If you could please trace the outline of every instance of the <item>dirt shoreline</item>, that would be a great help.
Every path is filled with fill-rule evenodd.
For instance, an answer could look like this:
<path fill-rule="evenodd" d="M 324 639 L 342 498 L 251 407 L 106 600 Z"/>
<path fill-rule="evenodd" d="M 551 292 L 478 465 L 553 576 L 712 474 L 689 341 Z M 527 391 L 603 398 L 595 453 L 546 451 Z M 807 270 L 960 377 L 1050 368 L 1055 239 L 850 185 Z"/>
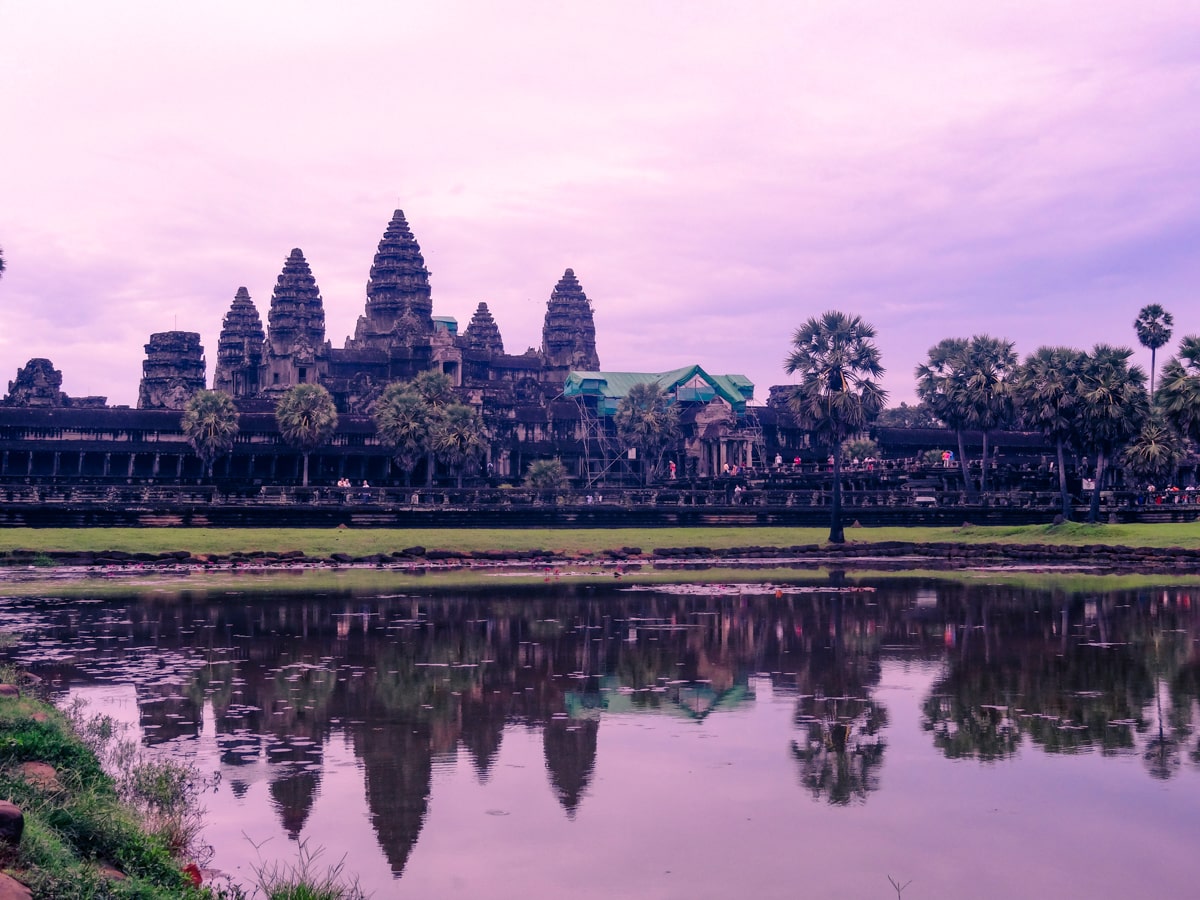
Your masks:
<path fill-rule="evenodd" d="M 830 545 L 812 544 L 781 547 L 751 545 L 727 548 L 711 548 L 702 546 L 641 548 L 635 547 L 571 554 L 546 549 L 471 551 L 413 546 L 398 551 L 360 556 L 336 552 L 326 556 L 310 556 L 299 550 L 195 554 L 185 550 L 156 553 L 132 553 L 115 550 L 83 551 L 16 550 L 0 554 L 0 570 L 56 569 L 76 572 L 91 570 L 186 570 L 370 567 L 384 568 L 465 567 L 480 565 L 532 566 L 575 564 L 727 565 L 769 563 L 838 565 L 845 562 L 890 568 L 932 565 L 941 568 L 985 566 L 1038 566 L 1187 573 L 1200 572 L 1200 549 L 1110 545 L 931 543 L 883 541 Z"/>

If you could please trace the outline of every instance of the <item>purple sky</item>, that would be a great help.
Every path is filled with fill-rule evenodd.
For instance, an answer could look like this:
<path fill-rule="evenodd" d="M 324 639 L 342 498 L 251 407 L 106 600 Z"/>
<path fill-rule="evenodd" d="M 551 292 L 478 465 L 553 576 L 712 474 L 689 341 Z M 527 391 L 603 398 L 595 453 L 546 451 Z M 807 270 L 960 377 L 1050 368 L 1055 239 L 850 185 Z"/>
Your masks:
<path fill-rule="evenodd" d="M 761 400 L 779 382 L 791 334 L 805 318 L 838 307 L 875 324 L 893 401 L 912 400 L 914 367 L 940 338 L 986 332 L 1014 339 L 1022 356 L 1043 343 L 1137 343 L 1130 325 L 1141 305 L 1158 301 L 1176 316 L 1175 338 L 1200 331 L 1200 5 L 1193 0 L 853 3 L 288 2 L 0 2 L 0 240 L 9 268 L 0 283 L 0 391 L 30 357 L 49 356 L 64 373 L 64 390 L 134 404 L 148 334 L 176 328 L 201 332 L 211 373 L 221 321 L 239 285 L 247 286 L 265 321 L 271 290 L 291 247 L 303 248 L 325 299 L 328 337 L 340 348 L 363 308 L 370 260 L 394 208 L 404 209 L 432 272 L 434 312 L 467 323 L 479 300 L 488 302 L 510 353 L 538 345 L 546 299 L 565 268 L 573 267 L 594 305 L 601 366 L 619 370 L 665 370 L 691 363 L 751 377 Z"/>

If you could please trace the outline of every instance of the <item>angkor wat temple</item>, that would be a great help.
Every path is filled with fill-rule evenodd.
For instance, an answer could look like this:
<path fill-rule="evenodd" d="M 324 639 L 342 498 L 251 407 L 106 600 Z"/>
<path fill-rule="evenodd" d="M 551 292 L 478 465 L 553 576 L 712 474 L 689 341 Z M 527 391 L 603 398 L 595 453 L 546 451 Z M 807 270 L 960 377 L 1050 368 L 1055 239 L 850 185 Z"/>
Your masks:
<path fill-rule="evenodd" d="M 489 450 L 481 475 L 516 482 L 534 459 L 558 457 L 582 482 L 619 474 L 630 467 L 612 440 L 611 416 L 621 395 L 637 381 L 657 381 L 680 409 L 685 438 L 672 454 L 682 475 L 713 475 L 726 464 L 752 465 L 804 438 L 779 434 L 766 446 L 760 410 L 748 409 L 754 386 L 739 375 L 712 376 L 696 364 L 653 374 L 601 372 L 592 304 L 569 267 L 549 293 L 540 346 L 516 355 L 506 352 L 499 327 L 486 303 L 481 301 L 461 334 L 454 317 L 434 315 L 430 279 L 419 245 L 401 211 L 396 211 L 379 243 L 369 272 L 364 310 L 344 346 L 336 349 L 327 338 L 324 304 L 316 278 L 300 248 L 290 251 L 266 309 L 266 325 L 245 287 L 237 289 L 221 327 L 212 387 L 233 397 L 241 412 L 240 431 L 233 452 L 216 465 L 219 479 L 288 483 L 296 478 L 296 454 L 278 436 L 272 410 L 279 397 L 294 385 L 317 382 L 331 391 L 340 412 L 339 430 L 330 445 L 312 456 L 316 483 L 347 477 L 381 483 L 397 482 L 386 450 L 376 442 L 370 412 L 385 386 L 434 368 L 451 376 L 462 401 L 479 410 L 488 430 Z M 167 482 L 197 478 L 200 469 L 180 430 L 180 413 L 191 394 L 206 387 L 206 352 L 196 331 L 153 333 L 146 345 L 137 408 L 107 406 L 103 397 L 72 398 L 61 392 L 62 376 L 48 359 L 33 359 L 19 371 L 0 404 L 0 479 Z"/>
<path fill-rule="evenodd" d="M 467 389 L 472 403 L 495 411 L 504 405 L 534 402 L 540 405 L 561 393 L 569 370 L 599 370 L 592 306 L 572 270 L 568 268 L 550 295 L 544 320 L 541 349 L 516 356 L 505 353 L 502 337 L 487 304 L 481 302 L 461 336 L 454 318 L 433 315 L 430 280 L 421 251 L 401 211 L 396 211 L 380 243 L 370 270 L 364 312 L 358 319 L 353 336 L 338 350 L 326 338 L 325 313 L 318 285 L 300 248 L 292 250 L 277 281 L 269 306 L 267 331 L 246 289 L 240 287 L 224 320 L 219 340 L 213 387 L 241 401 L 272 400 L 296 384 L 315 381 L 328 388 L 343 414 L 365 414 L 386 385 L 435 368 L 451 376 L 458 387 Z M 143 380 L 143 409 L 175 399 L 167 385 L 146 392 Z M 195 349 L 180 347 L 177 380 L 190 386 L 188 367 L 195 362 Z M 155 336 L 147 347 L 148 359 L 155 353 L 165 336 Z"/>

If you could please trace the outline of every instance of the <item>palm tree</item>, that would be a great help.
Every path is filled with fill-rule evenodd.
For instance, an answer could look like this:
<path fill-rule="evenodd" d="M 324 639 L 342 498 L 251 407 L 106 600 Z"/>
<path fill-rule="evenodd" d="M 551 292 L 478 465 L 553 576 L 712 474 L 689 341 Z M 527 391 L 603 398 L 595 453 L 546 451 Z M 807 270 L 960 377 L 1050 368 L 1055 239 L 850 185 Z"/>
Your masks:
<path fill-rule="evenodd" d="M 1131 443 L 1125 447 L 1120 460 L 1142 481 L 1161 484 L 1171 480 L 1178 464 L 1184 455 L 1179 434 L 1160 416 L 1154 415 L 1147 419 Z"/>
<path fill-rule="evenodd" d="M 431 429 L 430 444 L 437 456 L 455 472 L 457 487 L 462 487 L 464 469 L 473 464 L 477 464 L 487 447 L 482 422 L 478 414 L 471 406 L 456 403 L 446 406 Z"/>
<path fill-rule="evenodd" d="M 454 383 L 450 376 L 438 370 L 427 370 L 417 375 L 411 382 L 411 388 L 422 400 L 428 407 L 436 409 L 443 408 L 455 402 Z"/>
<path fill-rule="evenodd" d="M 926 362 L 919 365 L 915 371 L 918 396 L 938 419 L 955 432 L 959 451 L 958 455 L 964 490 L 970 497 L 972 488 L 967 470 L 964 433 L 969 426 L 970 410 L 967 400 L 964 373 L 969 340 L 961 338 L 947 338 L 930 348 Z"/>
<path fill-rule="evenodd" d="M 1071 519 L 1071 505 L 1067 487 L 1065 460 L 1065 448 L 1079 433 L 1081 411 L 1079 402 L 1078 383 L 1085 354 L 1075 348 L 1042 346 L 1028 356 L 1015 377 L 1014 388 L 1022 426 L 1040 432 L 1055 443 L 1063 520 Z"/>
<path fill-rule="evenodd" d="M 1200 336 L 1188 335 L 1182 339 L 1178 355 L 1170 359 L 1164 366 L 1164 377 L 1154 397 L 1155 402 L 1168 422 L 1184 436 L 1194 441 L 1200 441 Z"/>
<path fill-rule="evenodd" d="M 338 416 L 333 399 L 325 388 L 316 384 L 306 383 L 294 386 L 283 395 L 276 407 L 276 420 L 282 436 L 287 443 L 300 451 L 303 457 L 303 471 L 302 486 L 308 486 L 310 452 L 328 441 L 336 429 Z"/>
<path fill-rule="evenodd" d="M 1155 360 L 1156 350 L 1167 343 L 1172 334 L 1173 316 L 1160 305 L 1156 303 L 1142 307 L 1133 325 L 1140 344 L 1151 350 L 1150 392 L 1153 396 L 1156 367 Z"/>
<path fill-rule="evenodd" d="M 1107 462 L 1138 433 L 1149 410 L 1149 402 L 1145 387 L 1145 375 L 1139 367 L 1128 365 L 1133 349 L 1099 344 L 1084 359 L 1079 385 L 1079 395 L 1082 412 L 1081 436 L 1084 448 L 1096 454 L 1096 467 L 1088 521 L 1093 524 L 1098 520 L 1100 496 Z"/>
<path fill-rule="evenodd" d="M 981 490 L 986 493 L 990 433 L 1011 422 L 1013 411 L 1010 383 L 1018 362 L 1013 342 L 985 335 L 975 335 L 970 339 L 948 338 L 931 348 L 926 362 L 916 368 L 918 393 L 934 414 L 956 433 L 965 491 L 970 495 L 973 491 L 967 471 L 964 432 L 970 428 L 982 432 Z"/>
<path fill-rule="evenodd" d="M 417 375 L 411 382 L 411 388 L 421 400 L 425 411 L 429 436 L 426 441 L 426 485 L 432 486 L 435 472 L 435 452 L 430 442 L 432 433 L 436 428 L 447 407 L 456 401 L 453 381 L 450 376 L 438 370 L 428 370 Z"/>
<path fill-rule="evenodd" d="M 427 405 L 409 382 L 395 382 L 386 388 L 376 405 L 373 414 L 379 440 L 392 452 L 393 459 L 405 474 L 405 485 L 410 485 L 412 473 L 420 459 L 429 452 L 429 415 Z"/>
<path fill-rule="evenodd" d="M 614 415 L 614 420 L 619 438 L 627 445 L 636 449 L 642 460 L 643 483 L 648 484 L 667 447 L 677 441 L 680 436 L 677 408 L 668 404 L 668 397 L 657 382 L 642 382 L 633 385 L 626 396 L 622 398 Z"/>
<path fill-rule="evenodd" d="M 800 374 L 800 383 L 793 388 L 788 404 L 798 426 L 811 432 L 818 442 L 829 447 L 834 461 L 830 536 L 830 543 L 843 543 L 845 539 L 841 519 L 841 445 L 848 437 L 865 429 L 884 407 L 887 395 L 877 381 L 883 374 L 879 351 L 874 343 L 875 329 L 861 318 L 836 311 L 829 311 L 804 323 L 793 335 L 791 352 L 784 365 L 787 374 Z"/>
<path fill-rule="evenodd" d="M 4 249 L 0 248 L 0 277 L 5 273 L 6 267 L 5 259 L 3 254 L 3 250 Z"/>
<path fill-rule="evenodd" d="M 215 457 L 230 451 L 239 428 L 238 423 L 239 414 L 231 398 L 221 391 L 199 390 L 190 397 L 185 406 L 181 422 L 182 431 L 204 466 L 206 475 L 211 481 Z"/>
<path fill-rule="evenodd" d="M 965 375 L 965 398 L 967 402 L 967 423 L 982 433 L 981 490 L 986 495 L 989 454 L 989 435 L 993 431 L 1007 426 L 1013 418 L 1012 381 L 1018 361 L 1013 342 L 984 335 L 972 336 L 967 348 Z"/>

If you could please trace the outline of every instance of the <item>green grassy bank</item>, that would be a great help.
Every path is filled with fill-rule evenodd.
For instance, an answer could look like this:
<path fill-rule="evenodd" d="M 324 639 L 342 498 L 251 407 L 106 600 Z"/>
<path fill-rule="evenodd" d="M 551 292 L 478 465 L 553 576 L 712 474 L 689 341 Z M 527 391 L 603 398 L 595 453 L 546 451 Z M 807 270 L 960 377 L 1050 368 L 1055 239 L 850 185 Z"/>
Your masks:
<path fill-rule="evenodd" d="M 177 844 L 179 815 L 153 815 L 169 807 L 181 809 L 170 768 L 162 766 L 139 769 L 142 804 L 131 806 L 119 794 L 118 782 L 104 773 L 94 747 L 79 737 L 66 717 L 55 707 L 27 696 L 0 696 L 0 795 L 16 805 L 24 815 L 24 827 L 18 844 L 0 844 L 0 868 L 29 888 L 33 897 L 72 900 L 88 898 L 141 898 L 145 900 L 213 900 L 243 896 L 240 892 L 195 887 L 177 852 L 186 850 Z"/>
<path fill-rule="evenodd" d="M 0 529 L 0 553 L 21 549 L 40 551 L 115 551 L 155 553 L 186 550 L 196 555 L 242 551 L 302 551 L 305 555 L 325 557 L 337 552 L 360 556 L 391 552 L 413 546 L 470 552 L 493 551 L 554 550 L 567 555 L 635 547 L 648 551 L 658 547 L 698 546 L 719 549 L 750 546 L 779 547 L 823 543 L 829 533 L 827 528 L 734 527 L 622 529 L 241 529 L 188 528 L 144 529 L 126 528 Z M 1096 525 L 1069 523 L 1060 525 L 974 527 L 846 528 L 847 542 L 858 544 L 899 541 L 917 543 L 1099 545 L 1200 548 L 1200 523 Z"/>

